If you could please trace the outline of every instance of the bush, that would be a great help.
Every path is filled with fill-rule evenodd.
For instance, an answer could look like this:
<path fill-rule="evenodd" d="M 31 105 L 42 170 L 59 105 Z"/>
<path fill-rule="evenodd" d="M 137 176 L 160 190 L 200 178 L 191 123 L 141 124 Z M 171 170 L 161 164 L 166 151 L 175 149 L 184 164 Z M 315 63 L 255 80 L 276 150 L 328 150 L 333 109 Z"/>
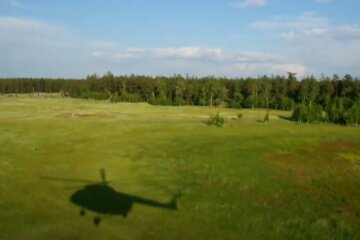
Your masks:
<path fill-rule="evenodd" d="M 90 92 L 84 92 L 81 94 L 81 98 L 86 99 L 101 100 L 105 100 L 109 98 L 109 95 L 105 92 L 92 92 L 88 91 Z"/>
<path fill-rule="evenodd" d="M 137 94 L 133 94 L 124 92 L 119 96 L 119 100 L 122 102 L 141 102 L 141 97 Z"/>
<path fill-rule="evenodd" d="M 328 113 L 330 112 L 324 112 L 322 107 L 323 106 L 319 105 L 306 106 L 304 103 L 297 105 L 294 109 L 293 113 L 291 117 L 292 120 L 300 122 L 315 123 L 323 122 L 328 120 L 328 119 L 333 116 Z"/>
<path fill-rule="evenodd" d="M 308 117 L 308 111 L 307 107 L 303 104 L 298 104 L 294 109 L 291 118 L 292 120 L 300 122 L 307 122 L 309 118 Z"/>
<path fill-rule="evenodd" d="M 109 101 L 115 103 L 120 102 L 120 97 L 116 91 L 109 99 L 111 100 Z"/>
<path fill-rule="evenodd" d="M 350 126 L 353 125 L 358 126 L 356 125 L 360 124 L 360 103 L 355 103 L 352 107 L 348 109 L 344 115 L 344 119 L 346 123 L 346 125 Z"/>
<path fill-rule="evenodd" d="M 211 116 L 207 122 L 207 123 L 209 126 L 213 126 L 213 125 L 218 127 L 222 127 L 225 122 L 224 118 L 220 116 L 219 112 L 216 112 L 218 113 L 214 116 Z"/>

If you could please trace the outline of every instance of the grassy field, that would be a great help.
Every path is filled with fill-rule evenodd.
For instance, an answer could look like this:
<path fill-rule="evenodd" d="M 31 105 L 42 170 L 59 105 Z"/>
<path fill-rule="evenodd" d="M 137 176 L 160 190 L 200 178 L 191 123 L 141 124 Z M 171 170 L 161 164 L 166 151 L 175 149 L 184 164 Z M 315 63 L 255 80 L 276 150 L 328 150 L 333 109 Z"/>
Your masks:
<path fill-rule="evenodd" d="M 238 110 L 202 107 L 162 107 L 145 104 L 115 104 L 99 101 L 89 101 L 64 98 L 10 98 L 3 96 L 0 101 L 0 239 L 70 239 L 296 239 L 360 239 L 360 128 L 352 128 L 327 124 L 315 125 L 297 124 L 286 120 L 290 112 L 270 111 L 270 123 L 264 125 L 261 121 L 266 113 L 262 110 L 240 110 L 244 118 L 237 120 Z M 90 210 L 80 215 L 81 206 L 75 204 L 71 199 L 74 194 L 95 185 L 89 182 L 69 181 L 73 179 L 100 181 L 99 169 L 105 169 L 108 185 L 119 197 L 128 203 L 126 217 L 119 214 L 100 214 Z M 203 123 L 218 110 L 227 122 L 222 128 L 210 127 Z M 176 200 L 177 208 L 169 207 L 172 200 Z"/>

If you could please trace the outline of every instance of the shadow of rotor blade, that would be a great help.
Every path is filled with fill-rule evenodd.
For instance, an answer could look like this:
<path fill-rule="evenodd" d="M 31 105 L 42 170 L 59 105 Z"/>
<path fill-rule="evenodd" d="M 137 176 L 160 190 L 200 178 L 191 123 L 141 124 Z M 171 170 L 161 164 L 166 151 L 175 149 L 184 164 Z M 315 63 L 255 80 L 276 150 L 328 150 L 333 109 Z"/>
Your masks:
<path fill-rule="evenodd" d="M 100 181 L 94 181 L 79 179 L 64 178 L 50 177 L 45 176 L 41 176 L 40 179 L 44 180 L 55 181 L 72 182 L 89 183 L 97 183 Z"/>

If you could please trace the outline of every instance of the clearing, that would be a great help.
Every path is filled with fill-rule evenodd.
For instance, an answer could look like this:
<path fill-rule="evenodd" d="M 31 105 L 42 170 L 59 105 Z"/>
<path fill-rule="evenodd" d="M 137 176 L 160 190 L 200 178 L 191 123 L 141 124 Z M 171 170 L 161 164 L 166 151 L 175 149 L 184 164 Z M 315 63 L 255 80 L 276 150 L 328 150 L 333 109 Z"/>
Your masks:
<path fill-rule="evenodd" d="M 352 128 L 330 124 L 308 125 L 295 123 L 285 120 L 291 112 L 271 111 L 269 124 L 260 123 L 265 114 L 265 110 L 242 110 L 202 107 L 168 107 L 126 103 L 112 104 L 107 102 L 62 98 L 8 98 L 0 97 L 0 239 L 192 239 L 360 239 L 360 128 Z M 207 126 L 204 122 L 217 111 L 225 118 L 225 125 L 221 128 Z M 236 119 L 239 112 L 243 115 L 241 120 Z M 101 214 L 109 211 L 114 214 Z M 99 198 L 91 200 L 93 195 Z"/>

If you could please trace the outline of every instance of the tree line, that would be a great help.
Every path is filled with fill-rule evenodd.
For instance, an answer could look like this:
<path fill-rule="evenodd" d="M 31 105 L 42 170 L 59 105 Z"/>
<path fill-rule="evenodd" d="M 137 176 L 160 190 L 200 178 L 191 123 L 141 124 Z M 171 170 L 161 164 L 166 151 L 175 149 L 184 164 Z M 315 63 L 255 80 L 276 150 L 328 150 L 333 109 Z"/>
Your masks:
<path fill-rule="evenodd" d="M 106 100 L 113 102 L 145 102 L 156 105 L 171 105 L 224 106 L 232 108 L 260 108 L 286 110 L 293 110 L 292 120 L 309 123 L 318 122 L 331 122 L 348 125 L 355 125 L 360 124 L 360 80 L 349 75 L 342 77 L 337 76 L 316 78 L 311 76 L 298 80 L 294 74 L 290 73 L 286 76 L 263 76 L 256 78 L 236 78 L 204 77 L 200 78 L 194 77 L 185 77 L 181 75 L 174 75 L 169 77 L 161 76 L 154 77 L 137 75 L 115 76 L 109 72 L 101 76 L 94 74 L 82 79 L 11 78 L 0 79 L 0 93 L 5 94 L 30 93 L 52 93 L 59 92 L 65 96 L 76 98 Z"/>

